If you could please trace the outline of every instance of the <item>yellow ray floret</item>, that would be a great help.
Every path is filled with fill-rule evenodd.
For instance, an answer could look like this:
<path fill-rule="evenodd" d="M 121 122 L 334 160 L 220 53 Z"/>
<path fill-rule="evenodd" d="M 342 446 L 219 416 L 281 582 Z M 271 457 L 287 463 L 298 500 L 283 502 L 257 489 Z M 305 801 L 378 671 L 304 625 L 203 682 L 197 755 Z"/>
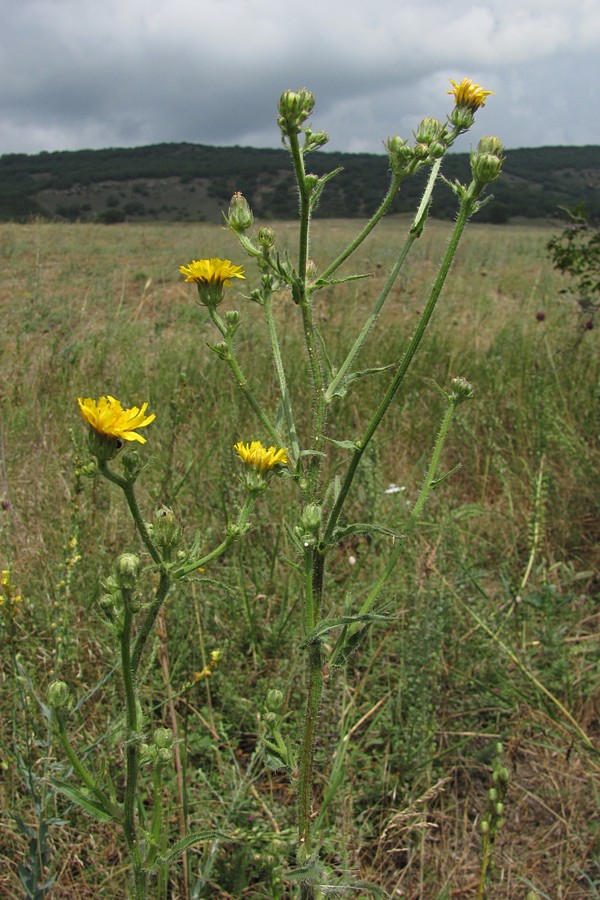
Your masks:
<path fill-rule="evenodd" d="M 136 433 L 136 429 L 146 426 L 155 420 L 155 413 L 146 416 L 147 402 L 143 403 L 141 408 L 135 407 L 124 409 L 119 401 L 110 396 L 99 397 L 97 402 L 89 398 L 78 398 L 79 407 L 83 417 L 95 431 L 102 435 L 118 439 L 146 443 L 146 438 Z"/>
<path fill-rule="evenodd" d="M 234 278 L 244 279 L 243 268 L 240 266 L 233 265 L 229 259 L 212 258 L 192 261 L 188 266 L 180 265 L 180 271 L 185 277 L 185 282 L 195 282 L 200 284 L 221 285 L 229 286 L 231 283 L 229 279 Z"/>
<path fill-rule="evenodd" d="M 234 447 L 240 458 L 246 465 L 262 473 L 266 473 L 278 465 L 287 465 L 288 461 L 287 454 L 287 450 L 283 448 L 277 450 L 272 446 L 266 449 L 260 441 L 255 441 L 245 444 L 241 442 L 236 443 Z"/>
<path fill-rule="evenodd" d="M 485 90 L 479 85 L 473 83 L 471 79 L 465 78 L 458 84 L 450 78 L 453 89 L 447 92 L 455 97 L 455 105 L 470 108 L 473 112 L 481 107 L 485 106 L 485 99 L 494 92 Z"/>

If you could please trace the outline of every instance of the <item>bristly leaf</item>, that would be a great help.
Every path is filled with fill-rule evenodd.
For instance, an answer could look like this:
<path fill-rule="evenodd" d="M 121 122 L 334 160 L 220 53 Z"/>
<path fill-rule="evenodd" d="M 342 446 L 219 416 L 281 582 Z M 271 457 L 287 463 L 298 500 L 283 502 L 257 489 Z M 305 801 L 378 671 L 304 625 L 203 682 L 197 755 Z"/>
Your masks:
<path fill-rule="evenodd" d="M 356 523 L 335 529 L 333 537 L 335 542 L 341 541 L 350 536 L 358 534 L 364 534 L 368 535 L 375 534 L 383 534 L 398 539 L 404 538 L 403 534 L 373 523 Z"/>
<path fill-rule="evenodd" d="M 99 822 L 108 822 L 113 821 L 114 817 L 97 799 L 92 799 L 87 795 L 66 783 L 56 780 L 51 781 L 56 790 L 68 797 L 74 803 Z"/>
<path fill-rule="evenodd" d="M 377 622 L 390 622 L 393 617 L 388 615 L 373 613 L 346 615 L 330 619 L 324 619 L 319 622 L 317 626 L 307 637 L 300 646 L 305 647 L 312 644 L 319 643 L 323 643 L 328 633 L 337 628 L 354 624 L 371 624 Z"/>
<path fill-rule="evenodd" d="M 165 856 L 157 858 L 157 864 L 168 864 L 182 854 L 186 849 L 195 844 L 218 839 L 230 842 L 237 840 L 234 837 L 215 830 L 207 830 L 199 832 L 194 832 L 189 834 L 184 838 L 175 843 Z"/>
<path fill-rule="evenodd" d="M 320 177 L 312 191 L 309 202 L 311 213 L 316 208 L 322 192 L 325 185 L 329 180 L 342 171 L 342 167 L 338 167 L 332 171 Z"/>
<path fill-rule="evenodd" d="M 360 448 L 360 445 L 358 441 L 344 440 L 339 440 L 328 437 L 325 434 L 323 437 L 327 442 L 339 447 L 342 449 L 345 449 L 354 451 Z"/>
<path fill-rule="evenodd" d="M 368 376 L 375 375 L 388 370 L 394 368 L 395 364 L 394 363 L 379 367 L 374 367 L 345 375 L 336 388 L 331 397 L 337 397 L 344 398 L 350 385 L 355 381 L 361 378 Z"/>
<path fill-rule="evenodd" d="M 355 274 L 335 279 L 331 278 L 317 278 L 313 284 L 313 288 L 319 288 L 327 286 L 333 286 L 353 281 L 360 280 L 372 277 L 372 273 L 366 273 L 362 274 Z"/>

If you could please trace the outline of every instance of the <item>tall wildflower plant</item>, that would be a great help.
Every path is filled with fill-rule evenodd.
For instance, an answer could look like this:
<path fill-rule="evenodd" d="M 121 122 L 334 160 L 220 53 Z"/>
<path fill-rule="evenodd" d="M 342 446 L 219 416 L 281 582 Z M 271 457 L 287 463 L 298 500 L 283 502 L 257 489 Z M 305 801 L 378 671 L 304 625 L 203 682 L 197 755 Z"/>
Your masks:
<path fill-rule="evenodd" d="M 303 640 L 301 648 L 306 658 L 304 730 L 298 741 L 286 741 L 282 734 L 281 697 L 268 694 L 266 719 L 272 728 L 264 743 L 272 764 L 288 769 L 297 786 L 297 869 L 290 874 L 302 898 L 319 898 L 327 889 L 328 876 L 319 856 L 319 837 L 312 824 L 320 820 L 313 787 L 320 707 L 325 677 L 359 647 L 371 627 L 390 618 L 384 610 L 385 586 L 432 490 L 448 475 L 439 475 L 443 447 L 456 407 L 472 396 L 472 387 L 462 375 L 440 390 L 447 402 L 426 474 L 407 522 L 395 533 L 375 522 L 354 522 L 345 518 L 345 507 L 368 448 L 404 382 L 435 309 L 468 220 L 483 206 L 487 186 L 501 174 L 504 147 L 496 137 L 483 138 L 471 155 L 472 180 L 467 184 L 446 182 L 457 200 L 457 217 L 444 256 L 414 332 L 399 356 L 377 372 L 389 371 L 388 382 L 376 406 L 368 412 L 363 434 L 346 440 L 334 439 L 327 433 L 332 405 L 344 400 L 352 385 L 375 371 L 358 369 L 360 354 L 414 244 L 422 234 L 445 155 L 458 137 L 469 129 L 490 93 L 466 78 L 459 83 L 451 82 L 454 105 L 445 123 L 428 117 L 417 126 L 412 143 L 395 136 L 385 141 L 390 165 L 390 184 L 380 206 L 362 230 L 333 260 L 318 270 L 310 257 L 311 219 L 328 181 L 339 173 L 337 169 L 319 177 L 307 169 L 308 155 L 328 143 L 327 133 L 312 130 L 308 122 L 316 101 L 310 90 L 285 91 L 279 100 L 278 124 L 293 165 L 299 197 L 298 243 L 295 258 L 278 249 L 275 232 L 264 226 L 252 235 L 254 220 L 250 206 L 241 193 L 233 196 L 226 219 L 246 254 L 258 268 L 260 284 L 248 297 L 262 308 L 273 357 L 282 413 L 276 419 L 262 402 L 265 391 L 254 391 L 241 367 L 233 340 L 242 320 L 235 309 L 220 315 L 221 291 L 214 286 L 224 278 L 241 277 L 241 269 L 227 260 L 196 260 L 180 269 L 187 281 L 197 283 L 199 300 L 206 308 L 222 339 L 211 348 L 222 358 L 257 417 L 257 430 L 271 445 L 268 450 L 258 441 L 235 445 L 246 472 L 246 485 L 250 494 L 264 486 L 275 470 L 286 477 L 298 500 L 297 518 L 287 527 L 302 575 Z M 341 273 L 342 267 L 388 212 L 404 181 L 424 168 L 429 174 L 422 200 L 375 304 L 343 359 L 333 360 L 326 336 L 317 328 L 313 314 L 315 299 L 321 291 L 366 275 Z M 338 544 L 354 535 L 384 533 L 393 538 L 385 568 L 358 607 L 337 612 L 334 598 L 328 596 L 328 567 Z M 294 363 L 283 358 L 273 306 L 274 296 L 286 290 L 300 319 L 311 382 L 295 393 L 310 410 L 309 430 L 300 434 L 289 379 Z M 347 455 L 344 475 L 327 480 L 327 457 L 333 446 Z"/>
<path fill-rule="evenodd" d="M 81 787 L 65 782 L 58 787 L 74 802 L 101 821 L 110 821 L 121 827 L 131 866 L 131 896 L 137 900 L 153 895 L 153 879 L 192 844 L 223 837 L 210 829 L 190 834 L 169 846 L 163 812 L 163 770 L 172 764 L 174 735 L 163 727 L 148 738 L 141 694 L 142 663 L 162 607 L 174 586 L 222 554 L 249 530 L 252 509 L 275 477 L 283 478 L 296 499 L 295 520 L 286 523 L 290 542 L 290 563 L 301 575 L 303 639 L 299 648 L 306 660 L 304 724 L 300 735 L 287 734 L 283 694 L 272 688 L 266 697 L 263 740 L 267 761 L 288 772 L 297 790 L 296 868 L 287 875 L 301 898 L 316 898 L 345 887 L 333 884 L 320 855 L 319 811 L 314 782 L 320 708 L 325 678 L 359 649 L 370 629 L 392 617 L 385 587 L 431 493 L 449 473 L 440 474 L 443 446 L 457 407 L 472 396 L 472 385 L 461 375 L 439 389 L 446 402 L 426 473 L 408 518 L 395 531 L 376 522 L 356 522 L 346 516 L 346 506 L 366 452 L 402 387 L 435 309 L 468 220 L 481 208 L 488 185 L 500 175 L 504 151 L 498 138 L 483 138 L 471 155 L 471 182 L 444 182 L 456 197 L 457 215 L 445 253 L 415 329 L 399 356 L 379 369 L 359 369 L 361 352 L 410 252 L 424 230 L 435 185 L 441 178 L 442 160 L 457 138 L 470 128 L 490 93 L 467 79 L 452 85 L 453 107 L 445 123 L 429 117 L 418 125 L 412 142 L 393 136 L 386 141 L 390 170 L 390 184 L 375 214 L 337 256 L 318 270 L 310 258 L 311 219 L 322 193 L 338 170 L 317 177 L 306 169 L 310 154 L 327 143 L 328 136 L 307 124 L 316 100 L 309 90 L 285 91 L 279 101 L 278 124 L 295 172 L 299 199 L 298 247 L 294 256 L 280 250 L 275 232 L 265 226 L 253 233 L 253 212 L 241 193 L 233 196 L 226 221 L 250 260 L 258 269 L 259 285 L 248 295 L 262 310 L 272 353 L 280 406 L 277 416 L 266 406 L 264 385 L 254 388 L 238 357 L 234 338 L 243 321 L 238 310 L 220 311 L 225 288 L 246 278 L 243 267 L 225 258 L 201 258 L 179 267 L 186 281 L 197 286 L 198 300 L 206 309 L 220 337 L 211 347 L 225 365 L 256 417 L 256 434 L 231 437 L 245 498 L 221 542 L 208 552 L 182 546 L 182 531 L 169 508 L 158 509 L 151 524 L 145 521 L 138 504 L 135 485 L 146 464 L 137 446 L 147 441 L 142 431 L 155 423 L 146 403 L 126 409 L 115 397 L 79 398 L 79 408 L 88 428 L 92 461 L 81 473 L 100 477 L 122 493 L 138 532 L 142 551 L 122 553 L 104 584 L 98 607 L 119 646 L 124 703 L 123 753 L 126 767 L 118 788 L 106 767 L 94 770 L 68 737 L 68 718 L 75 699 L 63 681 L 53 682 L 48 693 L 58 738 Z M 372 309 L 343 358 L 334 360 L 327 337 L 315 326 L 314 303 L 320 291 L 367 276 L 363 273 L 345 274 L 341 270 L 389 210 L 404 181 L 421 170 L 429 172 L 421 202 Z M 329 588 L 336 547 L 350 536 L 378 534 L 390 537 L 388 557 L 379 578 L 366 590 L 362 603 L 338 609 Z M 366 417 L 363 432 L 342 441 L 329 435 L 330 411 L 367 377 L 378 372 L 388 382 Z M 272 301 L 283 291 L 297 311 L 309 369 L 309 382 L 291 393 L 288 384 L 298 361 L 284 359 Z M 331 451 L 345 455 L 343 475 L 330 478 L 328 460 Z M 308 423 L 301 430 L 294 395 L 310 413 Z"/>

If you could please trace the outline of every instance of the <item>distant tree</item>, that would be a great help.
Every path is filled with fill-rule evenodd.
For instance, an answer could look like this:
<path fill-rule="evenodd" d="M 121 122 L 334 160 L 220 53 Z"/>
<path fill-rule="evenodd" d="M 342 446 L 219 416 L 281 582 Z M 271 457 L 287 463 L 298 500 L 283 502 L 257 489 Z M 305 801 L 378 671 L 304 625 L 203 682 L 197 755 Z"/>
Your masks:
<path fill-rule="evenodd" d="M 589 220 L 585 204 L 581 203 L 570 209 L 562 208 L 570 220 L 560 235 L 553 236 L 546 246 L 554 266 L 563 274 L 569 274 L 575 281 L 575 297 L 583 314 L 595 314 L 600 308 L 600 228 Z M 563 293 L 574 293 L 570 289 L 565 289 Z M 592 326 L 590 318 L 588 327 Z"/>

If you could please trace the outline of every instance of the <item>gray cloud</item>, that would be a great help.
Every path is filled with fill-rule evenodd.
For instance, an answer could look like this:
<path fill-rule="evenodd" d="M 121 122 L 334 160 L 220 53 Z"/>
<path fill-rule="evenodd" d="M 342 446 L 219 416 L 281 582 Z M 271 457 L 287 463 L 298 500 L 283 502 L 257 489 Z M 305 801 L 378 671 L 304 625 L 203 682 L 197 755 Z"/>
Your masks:
<path fill-rule="evenodd" d="M 358 0 L 306 0 L 300 10 L 289 0 L 272 6 L 255 0 L 132 0 L 19 0 L 3 0 L 5 9 L 0 66 L 0 153 L 131 145 L 182 140 L 216 144 L 278 145 L 279 138 L 275 124 L 275 104 L 283 88 L 307 86 L 316 93 L 318 104 L 312 122 L 331 133 L 331 149 L 380 151 L 383 138 L 397 133 L 407 137 L 423 115 L 443 117 L 450 108 L 448 79 L 467 76 L 497 92 L 480 112 L 470 140 L 474 141 L 483 133 L 497 133 L 509 147 L 600 142 L 600 124 L 596 101 L 597 61 L 600 48 L 600 8 L 595 0 L 581 0 L 568 5 L 562 0 L 485 0 L 462 6 L 446 0 L 422 4 Z"/>

